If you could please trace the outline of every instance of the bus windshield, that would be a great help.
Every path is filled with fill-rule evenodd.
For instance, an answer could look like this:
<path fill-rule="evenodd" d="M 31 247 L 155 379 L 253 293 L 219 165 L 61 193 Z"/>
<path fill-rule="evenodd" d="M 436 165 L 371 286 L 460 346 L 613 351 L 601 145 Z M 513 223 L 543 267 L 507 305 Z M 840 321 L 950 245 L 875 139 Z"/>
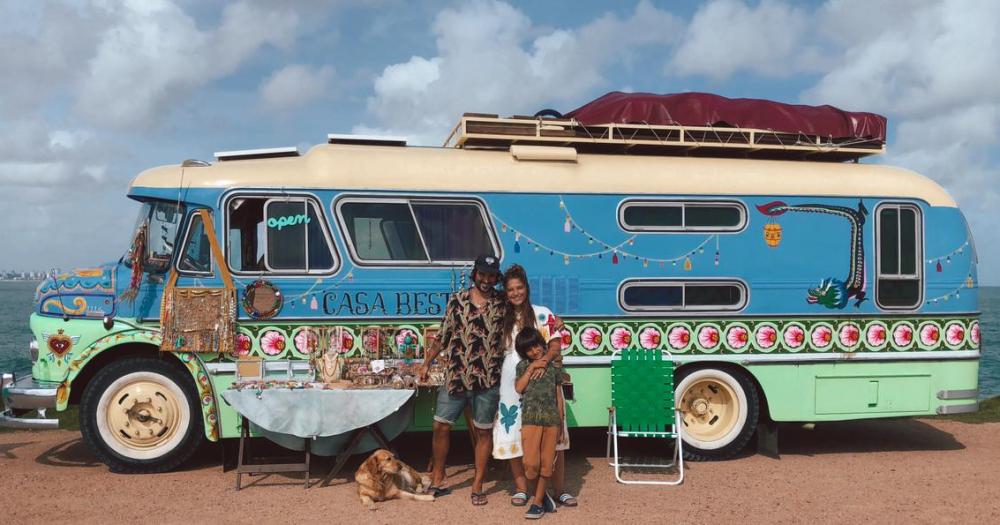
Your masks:
<path fill-rule="evenodd" d="M 169 266 L 174 249 L 184 211 L 182 205 L 163 201 L 150 201 L 143 204 L 138 215 L 132 248 L 131 259 L 135 260 L 137 246 L 142 245 L 142 267 L 145 272 L 158 273 L 165 271 Z"/>

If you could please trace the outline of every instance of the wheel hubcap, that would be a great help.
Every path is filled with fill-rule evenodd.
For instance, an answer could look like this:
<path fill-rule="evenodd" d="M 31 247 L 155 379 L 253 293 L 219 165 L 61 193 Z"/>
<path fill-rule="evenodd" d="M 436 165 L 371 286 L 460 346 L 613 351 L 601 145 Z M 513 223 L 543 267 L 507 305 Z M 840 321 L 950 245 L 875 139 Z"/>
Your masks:
<path fill-rule="evenodd" d="M 107 412 L 107 424 L 114 438 L 122 444 L 132 448 L 141 449 L 154 448 L 170 440 L 177 431 L 177 421 L 180 411 L 178 401 L 172 393 L 162 385 L 156 382 L 143 380 L 129 383 L 118 389 L 112 398 L 112 403 Z"/>
<path fill-rule="evenodd" d="M 720 438 L 731 432 L 739 417 L 739 411 L 736 394 L 728 385 L 713 379 L 703 379 L 692 384 L 682 393 L 681 402 L 685 432 L 700 441 L 712 441 Z"/>

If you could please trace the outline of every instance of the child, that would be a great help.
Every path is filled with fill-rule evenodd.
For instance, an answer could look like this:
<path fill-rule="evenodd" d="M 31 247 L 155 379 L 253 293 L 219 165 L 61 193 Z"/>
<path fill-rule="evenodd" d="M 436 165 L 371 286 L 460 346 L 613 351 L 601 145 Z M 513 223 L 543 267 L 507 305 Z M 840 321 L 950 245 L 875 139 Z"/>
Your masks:
<path fill-rule="evenodd" d="M 522 360 L 517 366 L 517 378 L 514 389 L 521 395 L 522 421 L 522 446 L 525 475 L 529 484 L 537 480 L 532 504 L 524 516 L 529 519 L 539 519 L 547 512 L 555 509 L 546 509 L 546 488 L 552 475 L 556 456 L 556 444 L 561 440 L 563 428 L 562 415 L 564 411 L 561 387 L 562 368 L 555 364 L 547 364 L 542 358 L 546 351 L 546 343 L 539 331 L 533 328 L 524 328 L 518 334 L 515 341 L 515 349 Z M 544 369 L 543 375 L 536 380 L 531 379 L 532 371 Z"/>

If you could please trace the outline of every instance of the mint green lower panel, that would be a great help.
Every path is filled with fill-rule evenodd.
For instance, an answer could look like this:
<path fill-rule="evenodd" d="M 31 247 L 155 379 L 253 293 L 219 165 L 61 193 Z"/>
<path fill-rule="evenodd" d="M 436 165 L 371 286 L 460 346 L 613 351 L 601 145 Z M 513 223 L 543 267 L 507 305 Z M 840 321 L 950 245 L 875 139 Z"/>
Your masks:
<path fill-rule="evenodd" d="M 936 414 L 939 406 L 964 405 L 974 402 L 975 398 L 943 400 L 938 399 L 938 391 L 976 391 L 978 381 L 978 360 L 948 361 L 844 362 L 839 363 L 751 365 L 747 367 L 761 385 L 772 419 L 779 421 L 829 421 L 889 417 L 929 415 Z"/>

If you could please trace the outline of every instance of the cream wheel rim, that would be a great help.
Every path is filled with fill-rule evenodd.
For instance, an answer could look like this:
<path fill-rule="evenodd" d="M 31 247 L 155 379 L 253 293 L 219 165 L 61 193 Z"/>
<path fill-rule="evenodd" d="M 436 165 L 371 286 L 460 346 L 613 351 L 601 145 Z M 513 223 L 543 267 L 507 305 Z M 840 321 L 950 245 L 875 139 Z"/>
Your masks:
<path fill-rule="evenodd" d="M 746 418 L 744 397 L 721 377 L 715 377 L 711 374 L 698 374 L 702 376 L 683 381 L 679 406 L 682 413 L 685 435 L 700 448 L 719 448 L 731 442 L 734 434 L 739 432 Z"/>
<path fill-rule="evenodd" d="M 124 376 L 115 381 L 102 393 L 97 414 L 98 429 L 105 443 L 118 453 L 133 459 L 155 459 L 174 449 L 183 438 L 190 421 L 190 410 L 183 393 L 175 382 L 162 375 L 152 372 L 136 372 Z"/>

